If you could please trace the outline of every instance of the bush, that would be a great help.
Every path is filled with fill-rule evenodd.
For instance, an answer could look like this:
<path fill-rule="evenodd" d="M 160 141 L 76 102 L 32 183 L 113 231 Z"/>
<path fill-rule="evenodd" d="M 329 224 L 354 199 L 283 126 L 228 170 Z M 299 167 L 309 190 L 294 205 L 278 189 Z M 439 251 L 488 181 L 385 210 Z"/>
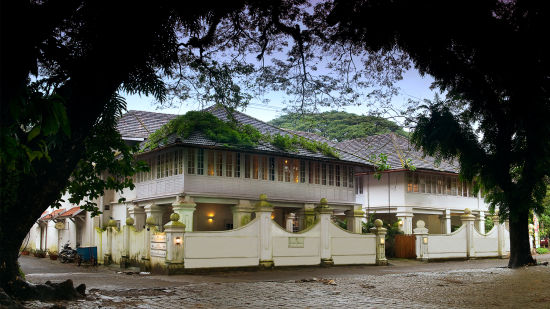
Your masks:
<path fill-rule="evenodd" d="M 548 248 L 544 248 L 540 247 L 542 248 L 537 248 L 536 250 L 537 254 L 545 254 L 550 252 L 550 250 Z"/>

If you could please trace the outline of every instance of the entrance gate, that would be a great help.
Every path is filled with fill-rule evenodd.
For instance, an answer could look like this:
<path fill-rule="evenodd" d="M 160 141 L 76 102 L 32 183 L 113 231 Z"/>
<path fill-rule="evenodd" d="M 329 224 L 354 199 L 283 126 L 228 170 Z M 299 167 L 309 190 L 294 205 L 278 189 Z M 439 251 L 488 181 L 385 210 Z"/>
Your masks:
<path fill-rule="evenodd" d="M 397 234 L 399 235 L 395 235 L 395 256 L 398 258 L 416 258 L 415 246 L 416 236 L 414 235 L 401 235 Z"/>

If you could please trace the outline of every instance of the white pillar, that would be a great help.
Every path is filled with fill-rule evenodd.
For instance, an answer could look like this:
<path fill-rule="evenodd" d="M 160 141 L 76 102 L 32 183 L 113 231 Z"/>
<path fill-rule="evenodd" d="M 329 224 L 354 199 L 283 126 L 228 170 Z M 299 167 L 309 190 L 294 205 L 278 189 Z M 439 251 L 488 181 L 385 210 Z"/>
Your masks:
<path fill-rule="evenodd" d="M 443 219 L 445 229 L 444 230 L 443 229 L 444 233 L 449 234 L 452 232 L 451 223 L 451 213 L 450 209 L 445 209 Z"/>
<path fill-rule="evenodd" d="M 267 195 L 261 193 L 259 202 L 256 205 L 255 210 L 256 218 L 258 218 L 260 223 L 260 266 L 265 267 L 273 267 L 273 259 L 272 252 L 273 254 L 272 233 L 272 222 L 271 215 L 273 211 L 273 207 L 267 200 Z"/>
<path fill-rule="evenodd" d="M 185 231 L 193 231 L 193 215 L 196 208 L 196 205 L 192 199 L 192 198 L 188 196 L 183 197 L 178 197 L 172 205 L 173 212 L 179 214 L 179 221 L 185 225 Z"/>
<path fill-rule="evenodd" d="M 185 224 L 179 221 L 180 217 L 178 213 L 172 213 L 170 217 L 170 222 L 163 226 L 166 234 L 166 261 L 167 270 L 169 274 L 177 273 L 184 270 L 184 234 L 186 230 Z"/>
<path fill-rule="evenodd" d="M 134 220 L 134 225 L 138 231 L 145 227 L 146 216 L 144 208 L 136 204 L 135 204 L 128 207 L 129 216 Z"/>
<path fill-rule="evenodd" d="M 478 231 L 482 234 L 485 234 L 485 216 L 484 211 L 479 211 L 479 215 L 476 219 L 477 227 Z"/>
<path fill-rule="evenodd" d="M 425 228 L 425 222 L 422 220 L 418 220 L 416 224 L 418 226 L 414 229 L 414 233 L 416 237 L 416 251 L 417 259 L 425 261 L 429 259 L 428 244 L 429 239 L 428 234 L 429 232 L 427 228 Z"/>
<path fill-rule="evenodd" d="M 355 205 L 353 210 L 349 210 L 345 212 L 345 213 L 347 217 L 347 228 L 350 232 L 358 234 L 362 234 L 362 217 L 363 219 L 365 213 L 361 210 L 361 205 Z"/>
<path fill-rule="evenodd" d="M 399 225 L 400 230 L 405 234 L 410 236 L 413 232 L 413 227 L 412 223 L 413 213 L 411 212 L 400 212 L 402 213 L 397 213 L 397 219 L 402 222 Z"/>
<path fill-rule="evenodd" d="M 163 211 L 162 207 L 159 206 L 155 204 L 150 204 L 146 206 L 145 205 L 146 220 L 146 224 L 149 228 L 153 226 L 160 230 L 160 228 L 162 225 L 162 217 Z"/>
<path fill-rule="evenodd" d="M 469 208 L 465 208 L 464 213 L 464 215 L 461 215 L 462 224 L 465 225 L 467 238 L 467 249 L 466 247 L 467 258 L 474 257 L 475 257 L 474 241 L 473 236 L 473 230 L 474 226 L 475 216 L 471 214 L 471 210 Z"/>
<path fill-rule="evenodd" d="M 330 235 L 329 231 L 331 222 L 331 216 L 333 213 L 333 209 L 328 206 L 327 198 L 322 198 L 318 207 L 315 208 L 315 209 L 319 216 L 320 224 L 320 234 L 321 246 L 320 250 L 321 264 L 326 266 L 333 265 L 333 262 L 331 254 L 331 244 Z"/>
<path fill-rule="evenodd" d="M 375 234 L 376 236 L 376 265 L 387 265 L 387 260 L 385 256 L 385 236 L 387 232 L 387 229 L 382 227 L 383 223 L 381 219 L 376 219 L 374 223 L 376 227 L 372 228 L 371 227 L 371 232 Z"/>
<path fill-rule="evenodd" d="M 233 227 L 234 229 L 240 227 L 241 227 L 247 224 L 251 221 L 251 215 L 254 210 L 249 200 L 239 200 L 238 204 L 232 207 L 233 217 Z"/>
<path fill-rule="evenodd" d="M 290 213 L 287 215 L 286 224 L 286 231 L 290 232 L 292 233 L 293 231 L 294 221 L 296 217 L 295 213 Z"/>

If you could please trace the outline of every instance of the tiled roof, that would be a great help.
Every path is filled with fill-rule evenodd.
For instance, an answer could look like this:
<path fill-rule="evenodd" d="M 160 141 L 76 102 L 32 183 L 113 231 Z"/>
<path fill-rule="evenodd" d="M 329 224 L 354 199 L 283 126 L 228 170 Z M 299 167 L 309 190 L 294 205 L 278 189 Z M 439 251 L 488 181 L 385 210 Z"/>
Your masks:
<path fill-rule="evenodd" d="M 285 130 L 281 129 L 240 112 L 234 111 L 233 116 L 238 123 L 251 125 L 263 134 L 299 135 L 312 140 L 308 133 Z M 282 155 L 335 161 L 339 159 L 319 153 L 312 152 L 306 149 L 298 148 L 297 151 L 284 151 L 268 143 L 261 142 L 252 149 L 240 149 Z M 174 134 L 168 137 L 165 142 L 160 146 L 167 146 L 175 144 L 193 145 L 220 148 L 227 148 L 227 145 L 213 141 L 200 132 L 194 132 L 188 137 L 184 139 Z M 163 116 L 147 115 L 156 113 L 147 112 L 139 111 L 141 112 L 132 111 L 134 115 L 127 116 L 130 112 L 124 115 L 121 119 L 127 119 L 124 126 L 119 125 L 119 131 L 122 126 L 126 130 L 138 127 L 139 122 L 130 119 L 132 118 L 149 119 L 155 119 L 155 124 L 158 128 L 178 115 L 174 115 L 160 114 Z M 228 121 L 228 113 L 224 108 L 216 106 L 212 106 L 204 110 L 211 113 L 218 118 L 225 121 Z M 368 162 L 344 151 L 339 151 L 340 156 L 340 160 L 361 164 L 368 164 Z M 323 142 L 327 141 L 316 135 L 314 139 Z M 149 135 L 142 131 L 138 137 L 146 137 Z M 124 136 L 130 136 L 130 133 L 122 134 Z M 236 145 L 231 145 L 233 149 Z M 334 142 L 329 145 L 334 145 Z"/>
<path fill-rule="evenodd" d="M 77 215 L 83 211 L 85 211 L 79 207 L 81 206 L 75 206 L 77 207 L 73 207 L 59 215 L 59 217 L 73 217 Z"/>
<path fill-rule="evenodd" d="M 338 149 L 355 154 L 364 158 L 371 158 L 373 155 L 378 157 L 380 153 L 388 154 L 388 162 L 391 170 L 404 168 L 404 164 L 410 157 L 414 166 L 418 169 L 424 169 L 447 172 L 458 173 L 459 169 L 457 165 L 452 162 L 448 162 L 442 161 L 439 165 L 433 157 L 423 155 L 422 151 L 417 151 L 407 138 L 391 133 L 387 134 L 377 135 L 365 138 L 355 139 L 343 141 L 337 144 Z"/>
<path fill-rule="evenodd" d="M 44 221 L 49 220 L 56 218 L 59 214 L 65 211 L 67 209 L 56 209 L 51 213 L 39 219 Z"/>
<path fill-rule="evenodd" d="M 123 138 L 147 138 L 149 135 L 157 130 L 172 119 L 178 116 L 178 115 L 142 111 L 130 110 L 118 120 L 117 129 Z"/>

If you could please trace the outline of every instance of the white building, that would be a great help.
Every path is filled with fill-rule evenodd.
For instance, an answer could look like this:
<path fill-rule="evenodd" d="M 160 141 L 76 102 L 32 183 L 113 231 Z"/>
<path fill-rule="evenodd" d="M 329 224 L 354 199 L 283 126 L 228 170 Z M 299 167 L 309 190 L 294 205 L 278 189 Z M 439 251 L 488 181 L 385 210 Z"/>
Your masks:
<path fill-rule="evenodd" d="M 430 234 L 448 234 L 461 225 L 460 216 L 464 214 L 464 209 L 469 208 L 476 217 L 476 227 L 480 233 L 485 233 L 485 216 L 488 211 L 488 206 L 479 193 L 475 193 L 472 184 L 459 179 L 458 168 L 450 162 L 442 162 L 438 165 L 433 157 L 425 156 L 414 148 L 406 138 L 392 133 L 365 138 L 349 140 L 336 145 L 341 149 L 363 158 L 377 157 L 381 153 L 386 154 L 390 169 L 381 173 L 381 178 L 377 179 L 372 171 L 357 174 L 356 201 L 367 213 L 372 214 L 386 222 L 391 223 L 398 221 L 405 234 L 411 234 L 418 220 L 424 221 Z M 406 166 L 408 158 L 417 169 L 412 173 Z"/>
<path fill-rule="evenodd" d="M 108 190 L 96 202 L 102 215 L 92 218 L 77 206 L 65 203 L 61 209 L 46 211 L 29 233 L 28 248 L 59 250 L 67 241 L 73 246 L 91 247 L 98 246 L 99 255 L 120 264 L 129 262 L 169 265 L 174 257 L 183 264 L 184 255 L 190 265 L 242 266 L 262 264 L 262 256 L 278 265 L 311 265 L 333 260 L 337 263 L 375 263 L 385 260 L 374 235 L 361 235 L 365 213 L 373 214 L 387 223 L 400 222 L 404 233 L 411 234 L 418 220 L 424 221 L 430 234 L 449 234 L 454 226 L 461 226 L 460 216 L 469 207 L 477 217 L 477 230 L 484 235 L 484 218 L 487 206 L 479 196 L 473 196 L 472 185 L 459 181 L 456 168 L 446 162 L 435 167 L 433 158 L 423 158 L 420 153 L 412 150 L 406 139 L 390 134 L 336 144 L 309 133 L 282 130 L 239 112 L 232 114 L 238 123 L 252 126 L 263 134 L 298 135 L 308 141 L 325 141 L 338 150 L 337 157 L 302 143 L 291 150 L 284 150 L 262 140 L 254 147 L 213 142 L 202 132 L 196 131 L 187 136 L 170 135 L 159 145 L 136 154 L 137 158 L 148 163 L 150 170 L 134 176 L 135 189 L 118 193 Z M 129 111 L 119 120 L 118 129 L 126 142 L 143 144 L 151 134 L 177 115 L 137 111 Z M 213 250 L 224 245 L 215 239 L 223 235 L 213 231 L 228 231 L 224 235 L 236 243 L 242 242 L 243 235 L 262 242 L 266 247 L 256 256 L 251 248 L 224 248 L 223 254 L 234 251 L 236 256 L 221 258 Z M 386 152 L 391 169 L 384 172 L 379 180 L 373 176 L 374 169 L 368 158 Z M 211 106 L 206 111 L 224 121 L 228 120 L 227 110 Z M 348 233 L 328 223 L 327 216 L 347 221 Z M 273 224 L 254 220 L 257 213 L 266 214 L 268 208 Z M 176 221 L 185 224 L 185 236 L 176 231 L 179 223 L 174 224 L 173 213 L 178 214 Z M 403 164 L 409 157 L 417 168 L 415 172 L 408 171 Z M 260 195 L 267 195 L 270 207 L 258 207 Z M 237 257 L 241 249 L 250 251 L 250 257 L 242 261 Z M 193 246 L 205 257 L 202 261 L 188 246 Z M 169 235 L 153 234 L 163 232 L 166 225 Z M 170 241 L 171 236 L 177 237 L 181 242 Z M 180 245 L 183 238 L 186 251 Z M 118 203 L 122 196 L 126 202 Z M 383 237 L 384 231 L 375 237 Z"/>

